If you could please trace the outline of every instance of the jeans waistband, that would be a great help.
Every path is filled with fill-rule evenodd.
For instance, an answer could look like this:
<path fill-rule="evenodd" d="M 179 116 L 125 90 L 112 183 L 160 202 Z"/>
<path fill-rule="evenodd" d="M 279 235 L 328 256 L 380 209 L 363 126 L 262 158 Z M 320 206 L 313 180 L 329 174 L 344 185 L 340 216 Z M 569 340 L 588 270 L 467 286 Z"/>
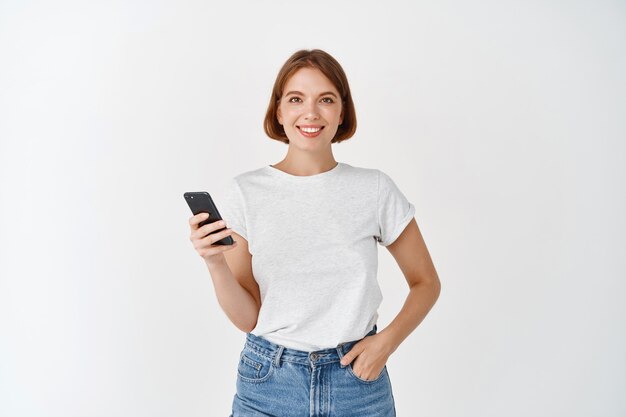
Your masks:
<path fill-rule="evenodd" d="M 282 361 L 304 364 L 319 365 L 340 361 L 343 356 L 358 342 L 362 339 L 341 343 L 336 347 L 324 349 L 312 352 L 303 351 L 286 347 L 272 342 L 262 337 L 247 332 L 246 341 L 246 346 L 254 350 L 259 354 L 265 356 L 273 361 L 275 366 L 279 367 Z M 377 333 L 377 325 L 375 324 L 372 329 L 363 338 Z M 341 365 L 342 369 L 345 366 Z"/>

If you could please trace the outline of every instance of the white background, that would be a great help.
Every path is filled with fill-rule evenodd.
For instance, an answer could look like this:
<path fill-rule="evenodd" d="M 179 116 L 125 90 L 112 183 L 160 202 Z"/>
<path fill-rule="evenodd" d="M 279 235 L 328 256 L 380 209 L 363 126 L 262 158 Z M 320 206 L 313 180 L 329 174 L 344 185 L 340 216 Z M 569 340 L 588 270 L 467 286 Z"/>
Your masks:
<path fill-rule="evenodd" d="M 626 260 L 625 253 L 626 101 L 626 6 L 620 1 L 483 1 L 479 2 L 317 1 L 155 1 L 45 2 L 1 0 L 0 17 L 0 417 L 228 416 L 235 389 L 236 367 L 245 336 L 230 323 L 217 302 L 208 270 L 190 243 L 185 191 L 209 190 L 218 203 L 231 176 L 283 159 L 287 146 L 267 138 L 261 127 L 273 82 L 282 63 L 299 48 L 322 48 L 339 60 L 348 75 L 357 109 L 358 129 L 354 138 L 333 147 L 337 161 L 386 171 L 418 210 L 416 216 L 442 282 L 441 297 L 430 313 L 387 361 L 399 417 L 625 416 L 626 412 Z M 379 278 L 384 296 L 378 328 L 383 329 L 399 311 L 409 289 L 388 250 L 379 246 Z"/>

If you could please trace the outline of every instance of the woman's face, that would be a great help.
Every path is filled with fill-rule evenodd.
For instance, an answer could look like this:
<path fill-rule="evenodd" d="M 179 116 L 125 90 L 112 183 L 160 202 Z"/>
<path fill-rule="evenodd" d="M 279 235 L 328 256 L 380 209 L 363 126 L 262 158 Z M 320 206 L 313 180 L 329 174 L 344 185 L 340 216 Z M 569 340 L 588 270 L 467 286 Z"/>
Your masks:
<path fill-rule="evenodd" d="M 277 120 L 283 127 L 291 145 L 304 149 L 321 148 L 329 146 L 337 131 L 338 127 L 343 121 L 343 110 L 342 101 L 339 93 L 330 80 L 318 69 L 310 68 L 301 68 L 289 78 L 284 88 L 277 111 Z"/>

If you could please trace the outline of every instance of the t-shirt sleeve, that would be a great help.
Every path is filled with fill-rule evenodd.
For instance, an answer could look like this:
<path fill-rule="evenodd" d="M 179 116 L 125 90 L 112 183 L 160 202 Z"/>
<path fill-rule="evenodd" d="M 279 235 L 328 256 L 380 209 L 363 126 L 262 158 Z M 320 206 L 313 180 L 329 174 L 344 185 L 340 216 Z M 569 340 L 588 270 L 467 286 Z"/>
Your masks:
<path fill-rule="evenodd" d="M 378 180 L 378 205 L 377 210 L 379 230 L 376 239 L 382 246 L 387 246 L 395 241 L 415 215 L 415 208 L 413 204 L 409 202 L 390 177 L 382 171 L 378 170 L 379 175 Z"/>
<path fill-rule="evenodd" d="M 226 226 L 247 240 L 248 240 L 245 215 L 245 203 L 241 189 L 235 178 L 231 178 L 227 187 L 224 199 L 219 209 L 222 217 L 226 224 Z"/>

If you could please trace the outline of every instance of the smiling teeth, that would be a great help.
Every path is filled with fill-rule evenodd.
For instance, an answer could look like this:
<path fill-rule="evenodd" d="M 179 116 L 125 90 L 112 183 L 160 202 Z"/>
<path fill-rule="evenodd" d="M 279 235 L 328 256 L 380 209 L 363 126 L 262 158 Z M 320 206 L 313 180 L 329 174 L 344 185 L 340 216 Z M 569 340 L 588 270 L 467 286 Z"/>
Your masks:
<path fill-rule="evenodd" d="M 305 132 L 308 133 L 313 133 L 317 132 L 322 129 L 320 128 L 307 128 L 301 127 L 300 129 Z"/>

